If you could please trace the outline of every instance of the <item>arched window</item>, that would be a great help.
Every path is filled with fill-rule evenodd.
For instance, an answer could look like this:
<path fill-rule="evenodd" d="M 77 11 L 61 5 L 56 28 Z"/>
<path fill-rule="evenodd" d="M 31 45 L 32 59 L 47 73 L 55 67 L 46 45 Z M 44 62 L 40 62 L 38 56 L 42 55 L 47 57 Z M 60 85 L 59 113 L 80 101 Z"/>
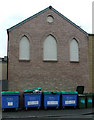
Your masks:
<path fill-rule="evenodd" d="M 56 39 L 51 35 L 50 35 L 45 39 L 43 49 L 44 49 L 43 52 L 43 57 L 44 61 L 57 61 L 57 46 Z"/>
<path fill-rule="evenodd" d="M 30 45 L 28 38 L 26 36 L 22 37 L 22 39 L 20 40 L 19 51 L 19 60 L 30 60 L 30 47 L 29 43 Z"/>
<path fill-rule="evenodd" d="M 72 39 L 70 43 L 70 61 L 75 61 L 75 62 L 79 61 L 79 50 L 78 43 L 76 39 Z"/>

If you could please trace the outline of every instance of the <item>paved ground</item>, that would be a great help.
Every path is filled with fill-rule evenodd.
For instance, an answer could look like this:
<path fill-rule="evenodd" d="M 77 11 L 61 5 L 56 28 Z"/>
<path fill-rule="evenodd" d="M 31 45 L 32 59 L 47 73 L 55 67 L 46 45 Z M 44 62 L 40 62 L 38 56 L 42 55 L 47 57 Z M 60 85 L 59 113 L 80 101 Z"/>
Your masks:
<path fill-rule="evenodd" d="M 63 120 L 61 119 L 66 120 L 94 120 L 94 108 L 92 109 L 72 109 L 56 110 L 52 109 L 44 110 L 27 110 L 29 111 L 19 110 L 18 112 L 12 111 L 6 111 L 2 113 L 2 118 L 3 116 L 2 120 Z"/>
<path fill-rule="evenodd" d="M 2 112 L 0 108 L 0 120 L 1 120 L 2 116 Z"/>

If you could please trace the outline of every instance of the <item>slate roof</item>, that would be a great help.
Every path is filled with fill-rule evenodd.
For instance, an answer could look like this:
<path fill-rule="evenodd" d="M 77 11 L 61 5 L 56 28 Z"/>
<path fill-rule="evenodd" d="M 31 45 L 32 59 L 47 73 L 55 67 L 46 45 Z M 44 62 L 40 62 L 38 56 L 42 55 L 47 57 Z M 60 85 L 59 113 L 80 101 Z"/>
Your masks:
<path fill-rule="evenodd" d="M 81 31 L 85 34 L 88 35 L 88 33 L 81 28 L 70 20 L 59 12 L 51 6 L 47 7 L 47 8 L 43 10 L 28 18 L 19 23 L 8 29 L 7 28 L 7 32 L 9 32 L 19 26 L 25 23 L 39 15 L 45 12 L 49 9 L 50 9 L 60 16 L 71 24 L 75 27 Z"/>

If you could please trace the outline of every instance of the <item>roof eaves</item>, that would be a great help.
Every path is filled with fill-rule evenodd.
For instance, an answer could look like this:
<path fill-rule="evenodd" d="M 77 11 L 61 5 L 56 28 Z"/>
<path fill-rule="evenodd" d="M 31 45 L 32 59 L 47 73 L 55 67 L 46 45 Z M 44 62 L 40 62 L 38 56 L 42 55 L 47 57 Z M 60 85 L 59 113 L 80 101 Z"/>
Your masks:
<path fill-rule="evenodd" d="M 63 15 L 55 9 L 52 7 L 52 10 L 56 13 L 67 21 L 78 29 L 88 36 L 88 33 L 81 28 L 73 22 Z"/>
<path fill-rule="evenodd" d="M 47 8 L 39 12 L 28 18 L 17 24 L 6 30 L 9 32 L 19 26 L 25 23 L 39 15 L 43 13 L 50 8 L 48 6 Z"/>
<path fill-rule="evenodd" d="M 94 34 L 87 34 L 90 36 L 94 36 Z"/>

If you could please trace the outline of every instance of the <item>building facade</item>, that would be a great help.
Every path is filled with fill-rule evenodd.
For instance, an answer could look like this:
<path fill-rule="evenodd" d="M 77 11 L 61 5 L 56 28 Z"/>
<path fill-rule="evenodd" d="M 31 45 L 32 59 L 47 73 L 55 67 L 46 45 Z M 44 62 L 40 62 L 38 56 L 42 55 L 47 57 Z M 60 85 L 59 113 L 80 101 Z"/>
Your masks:
<path fill-rule="evenodd" d="M 8 85 L 7 72 L 7 57 L 5 56 L 4 58 L 0 58 L 0 90 L 8 90 Z"/>
<path fill-rule="evenodd" d="M 44 90 L 76 90 L 77 85 L 78 86 L 84 86 L 85 92 L 89 92 L 90 91 L 89 72 L 89 65 L 88 44 L 88 34 L 78 26 L 67 18 L 61 14 L 56 10 L 50 6 L 44 10 L 27 19 L 16 25 L 8 29 L 8 42 L 9 46 L 8 51 L 8 86 L 9 90 L 18 90 L 22 92 L 27 89 L 33 89 L 31 88 L 41 87 L 43 91 Z"/>
<path fill-rule="evenodd" d="M 94 34 L 89 34 L 89 67 L 90 81 L 90 91 L 93 92 L 94 92 L 94 73 L 93 75 L 94 71 L 94 61 L 93 63 L 94 59 Z"/>

